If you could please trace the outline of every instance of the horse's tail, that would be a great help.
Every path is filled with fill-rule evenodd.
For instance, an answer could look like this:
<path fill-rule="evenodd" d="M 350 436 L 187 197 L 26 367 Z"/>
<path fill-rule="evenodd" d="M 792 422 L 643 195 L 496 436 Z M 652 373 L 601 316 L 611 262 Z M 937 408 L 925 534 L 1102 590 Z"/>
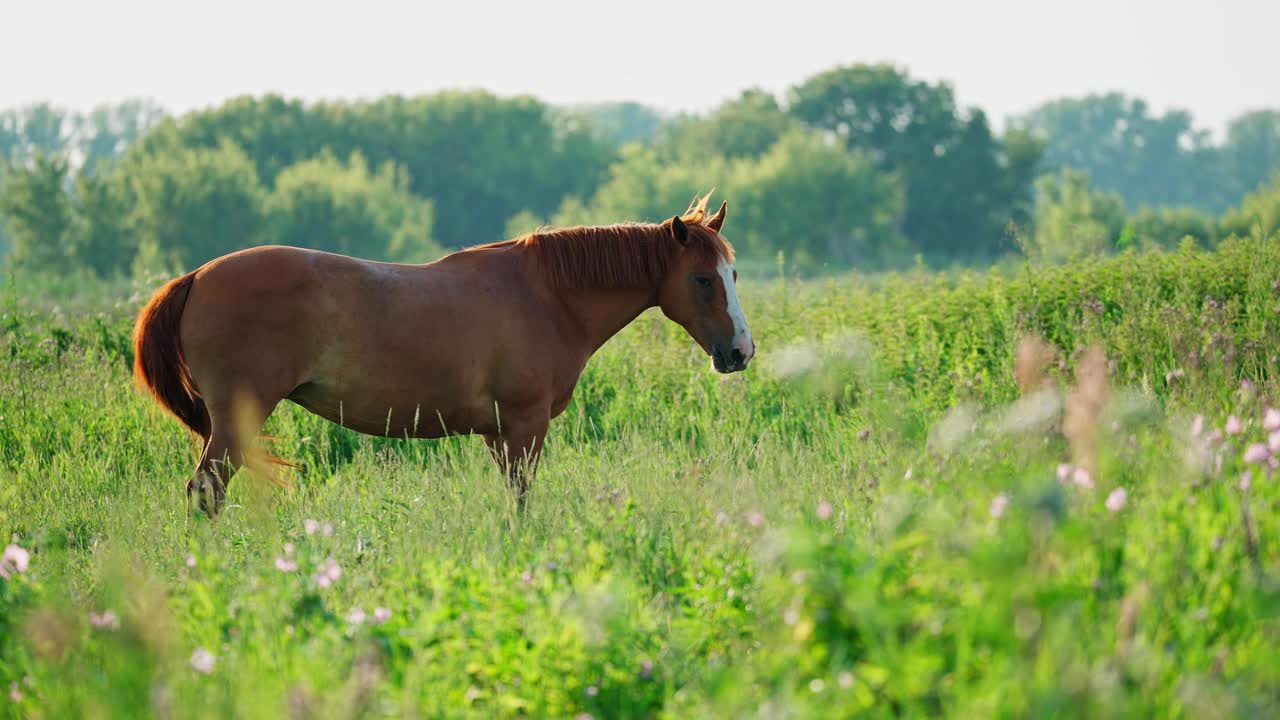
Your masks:
<path fill-rule="evenodd" d="M 207 408 L 192 378 L 183 350 L 180 333 L 180 323 L 194 278 L 194 271 L 169 282 L 154 295 L 138 316 L 133 333 L 135 379 L 153 395 L 155 400 L 206 442 L 211 433 L 211 419 Z"/>

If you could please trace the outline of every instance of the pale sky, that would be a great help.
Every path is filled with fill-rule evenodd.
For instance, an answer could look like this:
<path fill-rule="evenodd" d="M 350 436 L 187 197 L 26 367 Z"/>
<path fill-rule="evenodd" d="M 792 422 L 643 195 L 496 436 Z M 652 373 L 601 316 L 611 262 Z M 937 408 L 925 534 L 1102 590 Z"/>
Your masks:
<path fill-rule="evenodd" d="M 218 103 L 231 96 L 275 92 L 306 99 L 373 97 L 387 93 L 416 94 L 457 87 L 484 88 L 502 95 L 530 94 L 554 103 L 631 99 L 669 110 L 704 110 L 752 85 L 776 92 L 836 64 L 889 61 L 906 67 L 915 77 L 952 82 L 962 103 L 983 107 L 995 123 L 1053 97 L 1117 90 L 1139 95 L 1161 110 L 1173 106 L 1191 109 L 1199 125 L 1219 131 L 1230 117 L 1246 109 L 1280 106 L 1280 0 L 980 0 L 960 1 L 892 0 L 845 2 L 725 0 L 607 0 L 415 2 L 375 0 L 0 0 L 0 109 L 44 99 L 79 110 L 128 97 L 148 97 L 176 113 Z"/>

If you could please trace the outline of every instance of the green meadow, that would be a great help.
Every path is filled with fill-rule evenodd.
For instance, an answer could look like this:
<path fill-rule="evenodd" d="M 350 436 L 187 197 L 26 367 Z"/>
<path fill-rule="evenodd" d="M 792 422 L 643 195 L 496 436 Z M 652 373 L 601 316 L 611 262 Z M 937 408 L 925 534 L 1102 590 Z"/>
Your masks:
<path fill-rule="evenodd" d="M 164 277 L 131 283 L 10 275 L 0 301 L 0 545 L 0 717 L 64 718 L 493 717 L 617 718 L 1078 717 L 1268 717 L 1280 713 L 1280 482 L 1274 474 L 1280 443 L 1280 286 L 1280 238 L 1251 237 L 1217 245 L 976 272 L 849 275 L 823 280 L 743 280 L 740 291 L 760 353 L 746 373 L 721 377 L 682 330 L 651 310 L 593 358 L 567 411 L 556 420 L 523 518 L 478 438 L 412 442 L 358 435 L 284 403 L 268 423 L 270 450 L 304 465 L 283 489 L 242 472 L 218 521 L 187 513 L 184 486 L 195 461 L 191 437 L 132 385 L 129 337 L 133 316 Z"/>

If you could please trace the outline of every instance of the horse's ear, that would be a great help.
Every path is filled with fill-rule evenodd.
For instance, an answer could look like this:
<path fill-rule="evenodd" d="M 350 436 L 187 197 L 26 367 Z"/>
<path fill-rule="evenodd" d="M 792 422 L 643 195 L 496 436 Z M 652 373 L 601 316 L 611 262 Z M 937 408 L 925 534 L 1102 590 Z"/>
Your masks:
<path fill-rule="evenodd" d="M 727 202 L 722 201 L 721 205 L 717 212 L 705 223 L 707 227 L 719 233 L 725 217 Z"/>
<path fill-rule="evenodd" d="M 687 244 L 688 240 L 688 229 L 682 219 L 677 215 L 672 217 L 671 224 L 672 234 L 675 240 L 682 246 Z"/>

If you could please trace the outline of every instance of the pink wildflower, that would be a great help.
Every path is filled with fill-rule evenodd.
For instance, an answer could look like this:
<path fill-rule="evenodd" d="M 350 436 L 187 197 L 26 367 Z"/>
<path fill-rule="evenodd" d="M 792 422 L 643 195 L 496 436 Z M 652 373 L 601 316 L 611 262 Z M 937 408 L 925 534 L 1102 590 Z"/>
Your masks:
<path fill-rule="evenodd" d="M 365 612 L 360 607 L 353 607 L 349 612 L 347 618 L 348 622 L 353 625 L 360 625 L 364 623 L 367 617 Z"/>
<path fill-rule="evenodd" d="M 760 511 L 752 511 L 746 515 L 747 523 L 756 528 L 762 527 L 765 523 L 765 517 Z"/>
<path fill-rule="evenodd" d="M 1225 432 L 1229 435 L 1239 435 L 1243 430 L 1243 426 L 1241 421 L 1235 414 L 1228 417 L 1225 426 Z"/>
<path fill-rule="evenodd" d="M 1191 433 L 1193 437 L 1199 437 L 1202 433 L 1204 429 L 1205 419 L 1203 415 L 1197 414 L 1192 422 L 1191 429 Z"/>
<path fill-rule="evenodd" d="M 1243 457 L 1244 462 L 1250 464 L 1260 464 L 1269 459 L 1271 453 L 1266 445 L 1259 443 L 1255 443 L 1249 445 L 1244 452 Z"/>
<path fill-rule="evenodd" d="M 1273 408 L 1269 408 L 1265 411 L 1263 425 L 1265 430 L 1272 433 L 1280 431 L 1280 410 Z"/>
<path fill-rule="evenodd" d="M 1268 449 L 1273 453 L 1280 453 L 1280 431 L 1273 432 L 1269 435 L 1267 445 Z"/>
<path fill-rule="evenodd" d="M 304 520 L 304 530 L 307 535 L 312 535 L 316 533 L 319 528 L 319 523 L 312 519 L 308 518 Z"/>
<path fill-rule="evenodd" d="M 298 567 L 297 563 L 293 558 L 282 556 L 276 556 L 274 565 L 277 570 L 284 573 L 291 573 L 297 571 Z"/>
<path fill-rule="evenodd" d="M 89 622 L 92 627 L 99 630 L 112 631 L 118 630 L 120 626 L 120 620 L 116 613 L 109 609 L 102 612 L 101 614 L 94 612 L 89 612 Z"/>
<path fill-rule="evenodd" d="M 388 621 L 391 617 L 391 611 L 387 608 L 381 606 L 374 609 L 372 617 L 374 624 L 382 624 Z"/>
<path fill-rule="evenodd" d="M 822 501 L 818 503 L 816 511 L 817 518 L 821 520 L 826 520 L 830 518 L 833 512 L 833 507 L 828 501 Z"/>
<path fill-rule="evenodd" d="M 15 574 L 25 573 L 29 566 L 30 552 L 15 544 L 9 544 L 5 548 L 0 559 L 0 577 L 7 578 Z"/>
<path fill-rule="evenodd" d="M 342 569 L 332 557 L 329 557 L 318 567 L 314 576 L 315 582 L 322 588 L 327 588 L 336 583 L 342 577 Z"/>
<path fill-rule="evenodd" d="M 1084 468 L 1075 468 L 1072 473 L 1072 482 L 1079 487 L 1086 489 L 1091 489 L 1095 486 L 1092 477 L 1088 470 Z"/>
<path fill-rule="evenodd" d="M 1072 472 L 1072 467 L 1070 464 L 1062 463 L 1057 466 L 1056 474 L 1059 481 L 1064 483 L 1068 481 Z"/>

